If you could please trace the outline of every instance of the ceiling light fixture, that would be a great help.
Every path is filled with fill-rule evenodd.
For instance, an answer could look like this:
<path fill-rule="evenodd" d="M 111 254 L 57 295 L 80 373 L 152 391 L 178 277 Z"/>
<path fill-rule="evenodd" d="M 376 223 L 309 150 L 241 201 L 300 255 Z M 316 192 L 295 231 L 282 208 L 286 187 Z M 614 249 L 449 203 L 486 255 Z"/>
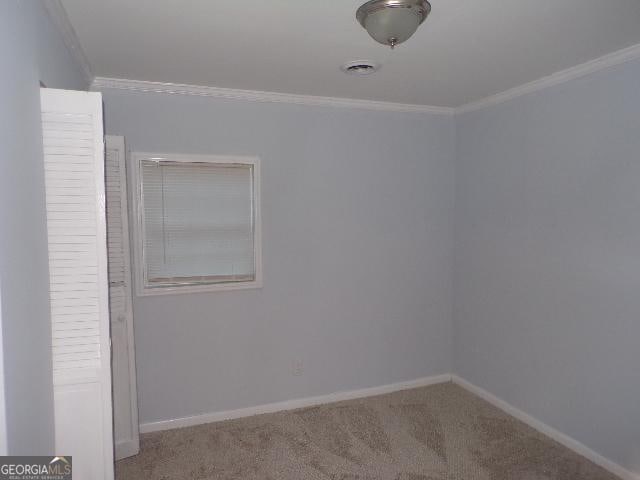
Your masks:
<path fill-rule="evenodd" d="M 373 39 L 392 48 L 410 38 L 429 14 L 431 10 L 431 4 L 425 0 L 370 0 L 359 8 L 356 14 L 356 18 Z"/>

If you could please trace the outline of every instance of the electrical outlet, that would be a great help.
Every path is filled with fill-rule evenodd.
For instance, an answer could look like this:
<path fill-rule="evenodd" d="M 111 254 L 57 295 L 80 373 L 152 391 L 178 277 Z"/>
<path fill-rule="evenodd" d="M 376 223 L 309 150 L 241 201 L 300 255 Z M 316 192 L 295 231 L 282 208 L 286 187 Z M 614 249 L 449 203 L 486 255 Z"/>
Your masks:
<path fill-rule="evenodd" d="M 295 360 L 292 365 L 292 372 L 293 376 L 300 376 L 303 374 L 304 370 L 303 361 L 301 360 Z"/>

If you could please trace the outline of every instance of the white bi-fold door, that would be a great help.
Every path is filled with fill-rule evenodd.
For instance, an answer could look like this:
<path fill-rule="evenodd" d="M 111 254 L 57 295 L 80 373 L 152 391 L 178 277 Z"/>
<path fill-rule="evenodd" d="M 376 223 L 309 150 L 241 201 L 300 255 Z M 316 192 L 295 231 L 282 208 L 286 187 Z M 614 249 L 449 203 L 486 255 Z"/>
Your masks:
<path fill-rule="evenodd" d="M 139 450 L 139 434 L 137 402 L 131 280 L 126 178 L 126 154 L 123 136 L 106 136 L 105 172 L 106 176 L 106 201 L 109 279 L 110 314 L 111 318 L 113 392 L 115 452 L 116 460 L 137 454 Z"/>
<path fill-rule="evenodd" d="M 105 202 L 105 166 L 101 93 L 41 89 L 41 98 L 49 259 L 55 428 L 55 454 L 60 456 L 73 455 L 73 477 L 84 480 L 113 480 L 113 442 L 111 380 L 111 361 Z"/>

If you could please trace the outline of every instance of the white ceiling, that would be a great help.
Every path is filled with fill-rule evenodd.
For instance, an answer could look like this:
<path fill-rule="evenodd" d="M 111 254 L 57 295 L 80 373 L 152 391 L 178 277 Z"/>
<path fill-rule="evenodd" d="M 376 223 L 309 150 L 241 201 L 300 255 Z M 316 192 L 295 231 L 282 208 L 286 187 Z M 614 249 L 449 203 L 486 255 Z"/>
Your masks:
<path fill-rule="evenodd" d="M 506 90 L 635 44 L 640 44 L 640 0 L 432 0 L 432 14 L 413 37 L 393 51 L 374 42 L 355 20 L 355 11 L 363 0 L 61 0 L 93 69 L 93 74 L 98 76 L 321 96 L 340 97 L 425 105 L 456 107 Z M 339 68 L 346 61 L 368 59 L 382 64 L 382 70 L 369 77 L 346 76 Z"/>

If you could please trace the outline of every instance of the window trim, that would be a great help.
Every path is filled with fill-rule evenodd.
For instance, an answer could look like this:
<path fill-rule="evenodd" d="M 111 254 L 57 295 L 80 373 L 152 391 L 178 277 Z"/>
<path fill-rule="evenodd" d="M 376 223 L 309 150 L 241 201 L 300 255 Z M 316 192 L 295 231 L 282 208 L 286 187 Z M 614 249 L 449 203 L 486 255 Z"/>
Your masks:
<path fill-rule="evenodd" d="M 226 291 L 262 288 L 262 235 L 261 231 L 260 158 L 253 156 L 211 155 L 177 154 L 142 152 L 131 152 L 133 193 L 135 191 L 133 200 L 135 219 L 133 227 L 134 253 L 134 279 L 136 296 L 151 296 L 208 292 Z M 144 233 L 144 225 L 141 166 L 143 161 L 226 164 L 252 165 L 253 169 L 254 227 L 254 245 L 255 279 L 251 281 L 178 286 L 149 287 L 145 284 Z"/>

